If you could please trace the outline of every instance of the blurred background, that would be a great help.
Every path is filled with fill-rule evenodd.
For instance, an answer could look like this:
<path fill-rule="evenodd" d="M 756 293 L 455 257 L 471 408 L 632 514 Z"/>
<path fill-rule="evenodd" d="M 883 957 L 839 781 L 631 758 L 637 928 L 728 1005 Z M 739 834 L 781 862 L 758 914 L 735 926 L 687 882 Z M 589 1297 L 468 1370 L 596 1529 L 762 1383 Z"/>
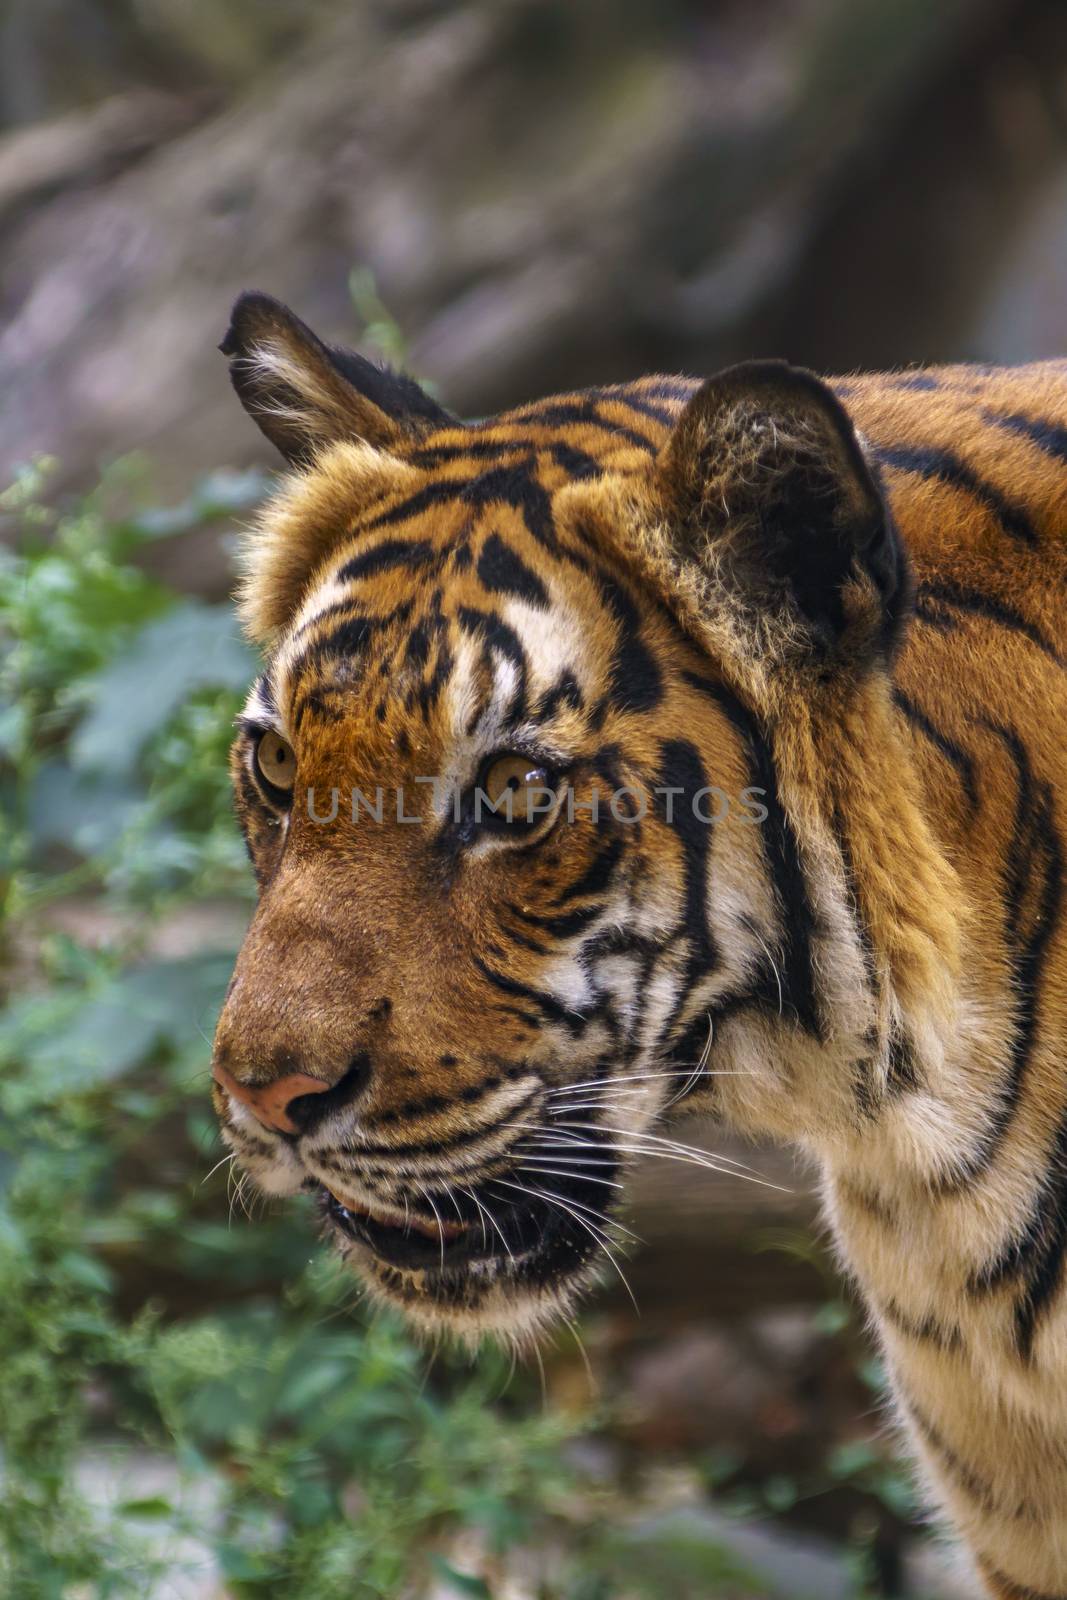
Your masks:
<path fill-rule="evenodd" d="M 234 528 L 267 492 L 272 461 L 231 395 L 217 346 L 235 293 L 258 286 L 287 299 L 322 335 L 404 363 L 468 417 L 548 391 L 660 369 L 702 373 L 747 355 L 782 355 L 825 371 L 965 358 L 1005 363 L 1067 352 L 1067 13 L 1057 0 L 600 0 L 5 0 L 0 10 L 0 684 L 0 985 L 0 1592 L 15 1599 L 347 1600 L 961 1599 L 975 1586 L 924 1527 L 887 1424 L 882 1366 L 824 1244 L 811 1175 L 781 1152 L 739 1151 L 762 1182 L 666 1162 L 639 1172 L 629 1221 L 642 1240 L 623 1266 L 641 1315 L 616 1278 L 537 1365 L 421 1351 L 323 1255 L 301 1202 L 265 1211 L 228 1178 L 207 1102 L 209 1040 L 218 1003 L 252 898 L 230 810 L 225 758 L 232 718 L 256 666 L 228 609 Z M 715 1151 L 715 1130 L 687 1123 L 680 1136 Z"/>

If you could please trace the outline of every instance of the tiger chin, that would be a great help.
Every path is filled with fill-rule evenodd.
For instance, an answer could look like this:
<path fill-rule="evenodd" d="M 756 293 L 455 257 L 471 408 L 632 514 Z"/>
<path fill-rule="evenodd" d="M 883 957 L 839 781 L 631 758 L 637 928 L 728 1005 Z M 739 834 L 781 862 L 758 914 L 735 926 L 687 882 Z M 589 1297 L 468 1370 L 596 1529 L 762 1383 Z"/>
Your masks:
<path fill-rule="evenodd" d="M 374 1293 L 427 1330 L 533 1339 L 614 1262 L 629 1167 L 643 1155 L 684 1156 L 659 1125 L 697 1107 L 742 1133 L 791 1141 L 815 1156 L 843 1265 L 858 1280 L 891 1375 L 897 1414 L 932 1494 L 970 1546 L 989 1594 L 1009 1600 L 1067 1597 L 1067 945 L 1063 921 L 1067 527 L 1067 365 L 942 369 L 823 380 L 780 362 L 748 362 L 701 382 L 663 375 L 557 396 L 464 425 L 408 378 L 326 345 L 276 300 L 244 294 L 223 344 L 237 396 L 289 467 L 246 541 L 239 611 L 266 662 L 240 718 L 231 758 L 235 798 L 261 893 L 216 1030 L 214 1103 L 239 1166 L 268 1193 L 315 1193 L 326 1229 Z"/>

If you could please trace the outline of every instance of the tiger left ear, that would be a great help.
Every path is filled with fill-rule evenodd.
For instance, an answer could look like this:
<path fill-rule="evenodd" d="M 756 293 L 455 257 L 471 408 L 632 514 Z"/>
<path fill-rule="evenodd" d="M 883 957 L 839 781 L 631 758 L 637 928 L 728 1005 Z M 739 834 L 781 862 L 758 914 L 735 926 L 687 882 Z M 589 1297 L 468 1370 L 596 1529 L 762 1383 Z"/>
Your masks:
<path fill-rule="evenodd" d="M 656 463 L 661 493 L 667 503 L 674 560 L 699 564 L 704 591 L 726 601 L 771 650 L 868 657 L 891 651 L 909 606 L 910 586 L 907 561 L 878 484 L 846 412 L 827 385 L 804 369 L 770 361 L 740 364 L 708 380 L 689 401 Z"/>
<path fill-rule="evenodd" d="M 412 379 L 391 369 L 378 367 L 355 352 L 327 345 L 289 308 L 269 295 L 252 290 L 241 295 L 232 308 L 230 326 L 219 348 L 229 358 L 231 380 L 239 400 L 258 427 L 291 465 L 307 465 L 321 448 L 341 440 L 359 440 L 383 450 L 436 428 L 450 425 L 456 420 Z"/>

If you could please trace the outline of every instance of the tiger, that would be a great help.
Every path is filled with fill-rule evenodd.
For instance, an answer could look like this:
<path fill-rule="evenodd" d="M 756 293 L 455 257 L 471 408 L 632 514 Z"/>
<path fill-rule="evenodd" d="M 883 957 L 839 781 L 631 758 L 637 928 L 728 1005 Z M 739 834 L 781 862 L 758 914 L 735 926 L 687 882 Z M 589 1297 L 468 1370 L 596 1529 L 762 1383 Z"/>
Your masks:
<path fill-rule="evenodd" d="M 677 1149 L 658 1128 L 697 1109 L 742 1135 L 788 1142 L 814 1158 L 837 1253 L 857 1284 L 889 1372 L 895 1414 L 932 1501 L 970 1550 L 984 1592 L 998 1600 L 1067 1600 L 1067 935 L 1063 924 L 1067 531 L 1067 362 L 915 369 L 826 380 L 779 360 L 746 361 L 703 381 L 659 375 L 566 393 L 464 423 L 411 378 L 323 342 L 281 302 L 252 291 L 238 298 L 222 348 L 239 401 L 286 463 L 275 489 L 244 538 L 238 612 L 266 662 L 240 715 L 231 760 L 235 799 L 260 893 L 218 1021 L 211 1071 L 222 1135 L 244 1174 L 267 1195 L 314 1194 L 325 1229 L 372 1295 L 430 1332 L 535 1342 L 614 1261 L 628 1173 L 642 1153 Z"/>

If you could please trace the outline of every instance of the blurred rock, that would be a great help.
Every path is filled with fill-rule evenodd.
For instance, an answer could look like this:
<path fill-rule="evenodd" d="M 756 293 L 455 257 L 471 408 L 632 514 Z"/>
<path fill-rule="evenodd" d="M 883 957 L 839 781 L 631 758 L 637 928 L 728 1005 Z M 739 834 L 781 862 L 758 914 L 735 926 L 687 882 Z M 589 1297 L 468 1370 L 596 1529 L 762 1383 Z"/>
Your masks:
<path fill-rule="evenodd" d="M 480 412 L 555 387 L 627 375 L 651 367 L 708 369 L 757 344 L 838 210 L 872 217 L 882 203 L 868 176 L 893 150 L 900 126 L 997 46 L 996 22 L 1049 11 L 1051 0 L 946 0 L 940 7 L 900 6 L 897 0 L 769 0 L 766 6 L 568 6 L 561 0 L 346 8 L 216 113 L 95 189 L 61 193 L 0 230 L 0 453 L 6 466 L 45 448 L 61 457 L 71 479 L 85 479 L 99 458 L 145 445 L 159 457 L 162 492 L 178 491 L 207 466 L 256 458 L 262 446 L 231 398 L 216 346 L 234 293 L 251 284 L 275 290 L 331 338 L 353 340 L 360 331 L 345 285 L 353 266 L 371 267 L 384 301 L 411 337 L 411 362 L 462 413 Z M 846 325 L 850 306 L 912 293 L 881 274 L 878 255 L 842 257 L 833 291 Z M 1034 43 L 1053 72 L 1056 41 L 1041 34 Z M 792 301 L 791 328 L 805 328 L 805 304 Z"/>
<path fill-rule="evenodd" d="M 0 230 L 8 227 L 27 207 L 73 188 L 84 188 L 117 175 L 164 141 L 187 129 L 203 108 L 188 98 L 154 91 L 142 90 L 108 99 L 86 111 L 72 112 L 59 119 L 19 129 L 0 138 Z"/>
<path fill-rule="evenodd" d="M 752 1436 L 755 1415 L 775 1401 L 778 1389 L 777 1376 L 749 1352 L 742 1340 L 720 1328 L 696 1327 L 669 1341 L 662 1342 L 637 1358 L 627 1372 L 627 1401 L 637 1415 L 630 1431 L 646 1450 L 687 1450 L 711 1444 L 726 1446 Z"/>

